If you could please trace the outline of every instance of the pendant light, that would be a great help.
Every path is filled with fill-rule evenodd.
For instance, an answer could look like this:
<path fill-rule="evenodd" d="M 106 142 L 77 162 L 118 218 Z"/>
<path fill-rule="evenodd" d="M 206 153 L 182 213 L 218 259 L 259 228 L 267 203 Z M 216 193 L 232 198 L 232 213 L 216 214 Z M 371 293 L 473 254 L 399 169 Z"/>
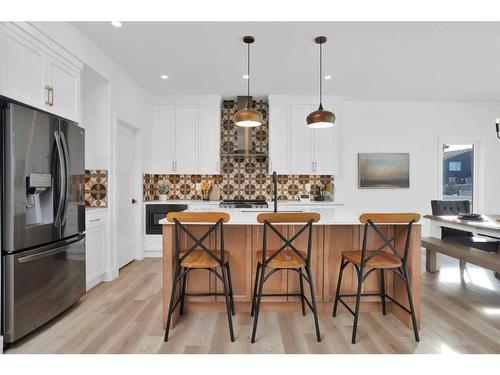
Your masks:
<path fill-rule="evenodd" d="M 335 114 L 329 111 L 325 110 L 322 105 L 322 79 L 323 81 L 322 72 L 322 44 L 326 43 L 327 39 L 325 36 L 320 36 L 315 39 L 315 43 L 319 44 L 320 50 L 320 58 L 319 81 L 319 97 L 320 101 L 319 105 L 318 110 L 310 113 L 307 117 L 307 123 L 309 128 L 313 128 L 317 129 L 322 128 L 328 128 L 334 126 L 335 120 Z"/>
<path fill-rule="evenodd" d="M 244 127 L 256 127 L 262 125 L 263 119 L 262 114 L 258 111 L 251 108 L 250 85 L 250 46 L 255 40 L 253 36 L 246 36 L 242 39 L 247 45 L 247 102 L 244 108 L 239 110 L 235 113 L 233 121 L 237 126 Z"/>

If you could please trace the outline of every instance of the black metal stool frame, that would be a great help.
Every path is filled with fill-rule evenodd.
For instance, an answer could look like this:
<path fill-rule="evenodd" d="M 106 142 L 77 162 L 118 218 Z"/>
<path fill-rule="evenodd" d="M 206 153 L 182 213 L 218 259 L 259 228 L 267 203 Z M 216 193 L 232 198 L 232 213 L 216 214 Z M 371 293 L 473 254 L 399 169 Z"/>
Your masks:
<path fill-rule="evenodd" d="M 259 314 L 262 297 L 291 296 L 301 297 L 301 307 L 303 316 L 306 315 L 305 305 L 306 303 L 313 313 L 314 318 L 317 342 L 321 341 L 316 302 L 311 271 L 310 269 L 312 238 L 312 228 L 313 220 L 308 221 L 292 238 L 288 239 L 283 236 L 268 220 L 265 220 L 263 234 L 263 249 L 261 262 L 257 262 L 257 267 L 252 301 L 251 314 L 254 318 L 251 342 L 254 343 L 256 335 Z M 293 270 L 299 274 L 300 286 L 301 293 L 262 293 L 264 283 L 268 280 L 271 275 L 282 270 Z M 305 262 L 305 275 L 301 268 L 274 268 L 266 274 L 266 267 L 272 259 L 287 248 L 289 248 Z M 276 252 L 266 259 L 267 243 L 267 228 L 272 230 L 284 243 Z M 307 255 L 306 257 L 292 244 L 298 237 L 308 229 L 308 236 Z M 305 296 L 304 292 L 303 279 L 309 284 L 311 296 L 311 301 Z"/>
<path fill-rule="evenodd" d="M 360 299 L 364 296 L 380 296 L 382 304 L 382 313 L 386 315 L 386 298 L 411 315 L 415 340 L 419 343 L 419 334 L 416 319 L 407 267 L 407 260 L 412 226 L 415 220 L 410 221 L 403 229 L 396 233 L 392 238 L 388 239 L 380 229 L 370 219 L 365 223 L 364 230 L 361 260 L 360 266 L 353 263 L 357 273 L 358 284 L 356 293 L 344 294 L 340 294 L 343 271 L 350 262 L 342 257 L 332 316 L 335 317 L 337 312 L 338 302 L 342 303 L 346 308 L 354 317 L 353 329 L 351 343 L 355 344 L 356 340 L 357 328 L 360 306 Z M 393 272 L 402 279 L 406 287 L 408 297 L 409 309 L 402 305 L 392 297 L 386 294 L 385 289 L 385 279 L 384 272 L 385 270 Z M 380 269 L 372 268 L 365 272 L 365 267 L 368 261 L 388 247 L 401 261 L 402 265 L 397 268 Z M 380 270 L 380 292 L 366 293 L 361 293 L 362 285 L 368 276 L 376 270 Z M 385 243 L 374 251 L 370 256 L 366 257 L 366 247 L 368 231 L 371 227 L 375 232 Z M 402 258 L 395 247 L 396 237 L 406 232 L 406 237 L 404 251 Z M 355 310 L 352 310 L 341 297 L 356 297 Z"/>
<path fill-rule="evenodd" d="M 231 341 L 234 342 L 234 333 L 232 321 L 232 315 L 235 315 L 234 304 L 231 280 L 229 262 L 224 263 L 224 242 L 223 219 L 218 220 L 215 224 L 211 225 L 206 233 L 198 239 L 178 220 L 174 218 L 175 228 L 175 270 L 173 278 L 168 315 L 164 339 L 164 341 L 168 341 L 168 338 L 172 315 L 179 302 L 180 306 L 179 314 L 183 316 L 184 308 L 184 302 L 185 296 L 225 296 L 226 306 L 229 325 L 229 329 Z M 194 269 L 204 269 L 214 274 L 223 284 L 224 292 L 214 292 L 186 293 L 186 282 L 187 274 Z M 189 268 L 181 267 L 181 262 L 199 247 L 218 263 L 221 270 L 220 274 L 214 268 Z M 219 258 L 209 249 L 203 243 L 207 237 L 218 229 L 220 227 L 220 245 L 221 257 Z M 182 231 L 195 242 L 180 258 L 181 245 L 180 247 L 180 235 Z M 175 297 L 177 285 L 182 280 L 180 295 L 176 302 Z"/>

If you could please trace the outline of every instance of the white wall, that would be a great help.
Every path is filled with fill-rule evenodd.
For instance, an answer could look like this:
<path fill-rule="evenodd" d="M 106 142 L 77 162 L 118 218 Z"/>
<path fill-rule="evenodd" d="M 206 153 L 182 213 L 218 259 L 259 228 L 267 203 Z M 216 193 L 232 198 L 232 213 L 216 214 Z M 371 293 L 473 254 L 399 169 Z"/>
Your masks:
<path fill-rule="evenodd" d="M 424 214 L 430 213 L 430 199 L 439 199 L 438 178 L 438 148 L 439 136 L 464 136 L 479 141 L 479 170 L 478 203 L 477 212 L 494 213 L 500 212 L 500 141 L 495 137 L 494 122 L 500 113 L 500 103 L 419 102 L 395 102 L 343 101 L 339 115 L 338 133 L 339 161 L 335 178 L 336 190 L 336 200 L 357 211 L 412 211 Z M 383 190 L 358 189 L 357 172 L 357 154 L 367 152 L 410 152 L 410 189 Z M 422 221 L 427 229 L 426 220 Z"/>

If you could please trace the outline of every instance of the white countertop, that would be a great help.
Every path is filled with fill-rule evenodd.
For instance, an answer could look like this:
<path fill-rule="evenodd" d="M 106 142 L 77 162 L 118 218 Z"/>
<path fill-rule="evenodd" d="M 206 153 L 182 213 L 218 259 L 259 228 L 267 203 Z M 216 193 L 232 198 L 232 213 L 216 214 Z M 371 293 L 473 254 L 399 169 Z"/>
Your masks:
<path fill-rule="evenodd" d="M 348 210 L 342 207 L 319 207 L 317 208 L 308 210 L 306 211 L 320 213 L 321 217 L 320 221 L 315 225 L 347 225 L 360 224 L 359 217 L 361 213 Z M 217 207 L 215 208 L 203 208 L 204 211 L 226 212 L 230 214 L 230 221 L 225 225 L 260 225 L 256 219 L 258 214 L 264 212 L 272 212 L 272 208 L 266 209 L 225 209 Z M 201 211 L 201 208 L 192 207 L 186 212 L 194 212 Z M 160 224 L 170 224 L 166 218 L 159 221 Z M 278 204 L 278 212 L 285 212 L 288 210 L 282 209 L 280 211 L 280 206 Z M 207 224 L 205 223 L 189 223 L 189 225 L 198 224 Z M 307 210 L 299 210 L 303 212 Z"/>
<path fill-rule="evenodd" d="M 85 210 L 86 213 L 89 214 L 95 213 L 98 212 L 104 212 L 108 210 L 108 207 L 86 207 Z"/>

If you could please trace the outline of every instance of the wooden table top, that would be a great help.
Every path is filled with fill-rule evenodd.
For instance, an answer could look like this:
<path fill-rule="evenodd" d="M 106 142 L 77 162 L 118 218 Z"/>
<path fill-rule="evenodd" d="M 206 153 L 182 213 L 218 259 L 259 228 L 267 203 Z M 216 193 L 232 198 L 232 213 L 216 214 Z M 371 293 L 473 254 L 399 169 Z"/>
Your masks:
<path fill-rule="evenodd" d="M 494 230 L 500 232 L 500 215 L 483 215 L 484 220 L 463 220 L 459 219 L 457 215 L 446 215 L 442 216 L 432 215 L 425 215 L 424 218 L 437 221 L 448 223 L 458 224 L 475 228 L 481 228 L 485 229 Z"/>

